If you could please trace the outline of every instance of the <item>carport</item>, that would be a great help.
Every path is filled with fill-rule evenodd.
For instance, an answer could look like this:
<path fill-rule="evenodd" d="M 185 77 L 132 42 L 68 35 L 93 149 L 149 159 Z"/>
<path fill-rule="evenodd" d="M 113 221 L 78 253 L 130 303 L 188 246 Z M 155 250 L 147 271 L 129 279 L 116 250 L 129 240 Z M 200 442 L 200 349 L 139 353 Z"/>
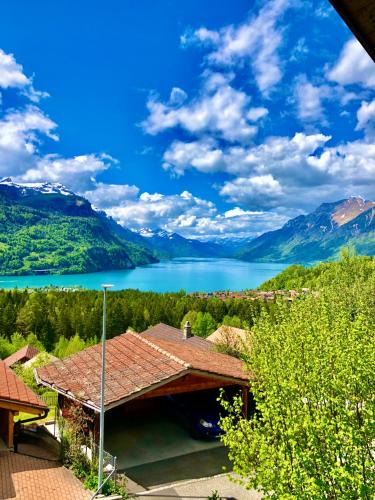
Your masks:
<path fill-rule="evenodd" d="M 200 443 L 192 439 L 170 418 L 165 417 L 158 402 L 162 396 L 233 386 L 242 390 L 245 412 L 247 407 L 249 373 L 245 373 L 242 361 L 230 356 L 216 352 L 211 343 L 190 334 L 189 327 L 182 331 L 164 324 L 160 324 L 140 334 L 128 332 L 108 341 L 106 350 L 105 397 L 106 427 L 106 450 L 118 456 L 120 468 L 127 469 L 158 461 L 217 448 L 220 443 Z M 101 345 L 95 345 L 65 359 L 37 369 L 36 374 L 38 382 L 58 392 L 61 406 L 66 408 L 73 401 L 94 412 L 96 433 L 98 429 L 100 406 L 100 365 Z"/>

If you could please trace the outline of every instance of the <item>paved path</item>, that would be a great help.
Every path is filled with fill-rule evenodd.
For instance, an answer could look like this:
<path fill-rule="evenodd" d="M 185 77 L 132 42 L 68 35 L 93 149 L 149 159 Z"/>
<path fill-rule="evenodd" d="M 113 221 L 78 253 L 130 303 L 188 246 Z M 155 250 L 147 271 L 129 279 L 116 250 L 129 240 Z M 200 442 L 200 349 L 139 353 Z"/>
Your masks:
<path fill-rule="evenodd" d="M 143 493 L 138 493 L 135 498 L 139 500 L 171 500 L 175 499 L 186 500 L 205 500 L 216 490 L 222 499 L 233 500 L 260 500 L 263 496 L 254 490 L 248 491 L 241 486 L 229 480 L 227 473 L 220 475 L 182 483 L 154 489 Z"/>
<path fill-rule="evenodd" d="M 0 453 L 0 499 L 35 500 L 89 500 L 91 496 L 89 491 L 85 490 L 79 480 L 73 476 L 73 474 L 57 462 L 31 457 L 6 451 Z"/>

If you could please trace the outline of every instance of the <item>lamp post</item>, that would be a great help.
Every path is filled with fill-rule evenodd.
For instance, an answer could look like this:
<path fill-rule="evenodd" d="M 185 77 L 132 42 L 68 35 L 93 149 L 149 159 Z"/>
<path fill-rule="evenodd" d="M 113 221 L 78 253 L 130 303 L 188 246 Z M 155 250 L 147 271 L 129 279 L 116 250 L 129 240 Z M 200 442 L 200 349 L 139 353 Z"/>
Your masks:
<path fill-rule="evenodd" d="M 103 463 L 104 441 L 104 409 L 105 387 L 105 359 L 106 337 L 106 312 L 107 294 L 107 290 L 113 286 L 109 284 L 102 284 L 101 286 L 103 289 L 103 314 L 102 337 L 102 352 L 101 375 L 101 395 L 100 418 L 100 426 L 99 449 L 99 461 L 98 482 L 98 486 L 100 492 L 103 479 Z"/>

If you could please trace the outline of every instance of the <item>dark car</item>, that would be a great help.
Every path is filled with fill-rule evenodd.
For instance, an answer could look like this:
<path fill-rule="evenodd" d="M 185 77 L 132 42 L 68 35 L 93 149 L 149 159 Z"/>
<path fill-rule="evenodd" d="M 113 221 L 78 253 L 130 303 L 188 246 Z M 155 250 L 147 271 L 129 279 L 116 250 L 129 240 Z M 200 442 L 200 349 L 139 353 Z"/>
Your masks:
<path fill-rule="evenodd" d="M 195 439 L 216 439 L 220 437 L 221 431 L 219 424 L 220 416 L 223 411 L 214 394 L 205 392 L 205 394 L 195 394 L 197 393 L 186 394 L 170 395 L 165 398 L 170 412 L 178 419 Z"/>

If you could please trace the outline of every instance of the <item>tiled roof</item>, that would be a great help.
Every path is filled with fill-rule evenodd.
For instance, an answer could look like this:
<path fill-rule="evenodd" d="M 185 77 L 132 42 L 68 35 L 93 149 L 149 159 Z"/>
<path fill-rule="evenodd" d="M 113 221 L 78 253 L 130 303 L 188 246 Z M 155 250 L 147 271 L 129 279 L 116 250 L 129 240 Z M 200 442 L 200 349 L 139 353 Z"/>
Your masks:
<path fill-rule="evenodd" d="M 187 339 L 183 339 L 183 334 L 181 330 L 162 323 L 159 323 L 143 332 L 141 335 L 152 340 L 163 340 L 175 342 L 178 341 L 182 341 L 185 343 L 191 344 L 202 349 L 211 350 L 212 346 L 206 340 L 202 338 L 197 336 L 193 336 Z"/>
<path fill-rule="evenodd" d="M 106 342 L 105 399 L 105 406 L 110 407 L 149 391 L 191 371 L 208 373 L 226 378 L 230 378 L 243 383 L 250 377 L 243 371 L 243 363 L 239 360 L 226 355 L 208 351 L 206 347 L 203 349 L 191 342 L 182 340 L 182 336 L 174 342 L 151 337 L 149 328 L 147 335 L 128 332 L 118 336 Z M 95 345 L 68 357 L 36 370 L 38 381 L 70 396 L 80 400 L 90 407 L 99 408 L 100 404 L 100 383 L 101 345 Z"/>
<path fill-rule="evenodd" d="M 14 372 L 10 368 L 6 366 L 5 362 L 0 360 L 0 402 L 5 401 L 13 403 L 18 403 L 36 408 L 47 409 L 46 405 L 41 400 L 30 388 L 26 386 L 24 382 L 16 376 Z"/>
<path fill-rule="evenodd" d="M 18 362 L 26 358 L 26 360 L 30 360 L 31 359 L 39 353 L 39 350 L 31 345 L 26 345 L 8 357 L 4 360 L 5 364 L 9 367 Z"/>

